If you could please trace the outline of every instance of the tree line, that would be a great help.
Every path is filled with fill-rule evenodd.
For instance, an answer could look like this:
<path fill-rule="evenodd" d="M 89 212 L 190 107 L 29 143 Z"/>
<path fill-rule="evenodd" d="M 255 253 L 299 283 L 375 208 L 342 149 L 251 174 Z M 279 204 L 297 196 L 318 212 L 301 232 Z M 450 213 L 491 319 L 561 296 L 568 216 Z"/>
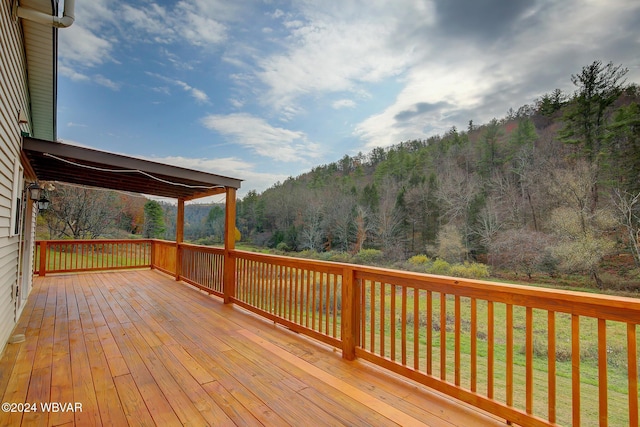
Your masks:
<path fill-rule="evenodd" d="M 47 196 L 51 201 L 50 208 L 39 215 L 37 234 L 40 239 L 67 239 L 128 238 L 132 237 L 157 238 L 171 240 L 175 239 L 177 208 L 175 204 L 148 199 L 144 196 L 101 189 L 78 186 L 55 182 L 55 189 L 48 192 Z M 214 244 L 223 242 L 224 232 L 224 205 L 216 204 L 190 204 L 185 207 L 185 239 L 202 244 Z"/>
<path fill-rule="evenodd" d="M 596 60 L 571 77 L 576 92 L 568 94 L 558 89 L 543 95 L 532 104 L 509 110 L 504 118 L 479 126 L 470 121 L 466 130 L 452 128 L 443 135 L 403 142 L 387 148 L 376 148 L 367 154 L 346 155 L 339 161 L 313 168 L 310 172 L 278 183 L 262 193 L 250 192 L 238 203 L 238 224 L 243 236 L 255 244 L 290 251 L 332 251 L 356 253 L 364 249 L 380 250 L 386 260 L 402 260 L 417 254 L 424 254 L 451 262 L 481 260 L 493 266 L 520 272 L 524 274 L 570 272 L 589 273 L 597 285 L 603 287 L 599 266 L 604 257 L 615 252 L 629 252 L 640 267 L 638 244 L 640 233 L 640 93 L 638 85 L 626 83 L 627 68 Z"/>
<path fill-rule="evenodd" d="M 556 89 L 517 109 L 510 108 L 504 117 L 479 126 L 470 120 L 466 129 L 452 128 L 444 134 L 402 142 L 386 148 L 378 147 L 366 154 L 344 155 L 339 161 L 315 167 L 311 171 L 276 184 L 260 194 L 252 190 L 237 203 L 237 224 L 243 240 L 252 244 L 287 251 L 352 255 L 377 250 L 380 260 L 397 261 L 420 255 L 449 262 L 480 261 L 492 266 L 525 274 L 588 273 L 600 287 L 605 286 L 601 277 L 602 258 L 618 252 L 631 255 L 640 279 L 640 87 L 626 82 L 626 67 L 595 61 L 570 77 L 576 89 L 572 94 Z M 50 238 L 81 238 L 141 236 L 175 239 L 176 205 L 110 192 L 60 185 L 50 196 L 53 207 L 38 220 Z M 218 244 L 224 240 L 224 205 L 187 205 L 185 211 L 185 240 L 203 244 Z"/>

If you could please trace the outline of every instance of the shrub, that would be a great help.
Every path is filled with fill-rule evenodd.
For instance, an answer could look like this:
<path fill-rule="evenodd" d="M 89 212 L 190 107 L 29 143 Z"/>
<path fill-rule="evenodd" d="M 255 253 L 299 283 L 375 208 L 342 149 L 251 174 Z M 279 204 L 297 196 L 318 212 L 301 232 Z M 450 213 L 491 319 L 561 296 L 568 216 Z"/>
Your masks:
<path fill-rule="evenodd" d="M 329 252 L 329 256 L 330 255 L 328 259 L 331 261 L 338 262 L 349 263 L 353 262 L 352 257 L 349 253 L 340 251 L 333 251 Z"/>
<path fill-rule="evenodd" d="M 408 262 L 413 265 L 419 266 L 423 266 L 427 264 L 430 260 L 428 256 L 423 254 L 417 254 L 419 255 L 415 255 L 408 259 Z"/>
<path fill-rule="evenodd" d="M 289 246 L 285 242 L 281 242 L 277 244 L 276 249 L 276 250 L 284 252 L 288 252 L 291 250 Z"/>
<path fill-rule="evenodd" d="M 449 274 L 456 277 L 460 277 L 476 279 L 486 278 L 490 276 L 489 270 L 487 265 L 479 263 L 472 263 L 466 262 L 463 264 L 458 264 L 451 266 Z"/>
<path fill-rule="evenodd" d="M 361 249 L 355 256 L 355 262 L 363 264 L 373 264 L 380 263 L 384 259 L 382 251 L 375 249 Z"/>
<path fill-rule="evenodd" d="M 445 275 L 449 274 L 451 268 L 450 264 L 446 261 L 441 259 L 436 259 L 429 270 L 429 273 L 441 275 Z"/>

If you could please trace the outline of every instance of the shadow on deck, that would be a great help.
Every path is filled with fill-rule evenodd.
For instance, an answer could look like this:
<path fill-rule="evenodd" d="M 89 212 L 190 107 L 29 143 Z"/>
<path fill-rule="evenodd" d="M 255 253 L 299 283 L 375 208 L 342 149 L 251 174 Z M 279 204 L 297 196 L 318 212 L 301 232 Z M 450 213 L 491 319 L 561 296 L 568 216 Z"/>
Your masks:
<path fill-rule="evenodd" d="M 0 392 L 3 402 L 14 403 L 15 412 L 0 412 L 0 425 L 162 425 L 217 425 L 419 425 L 442 426 L 503 425 L 499 420 L 417 384 L 393 375 L 362 360 L 347 362 L 333 349 L 254 316 L 241 309 L 222 302 L 157 271 L 140 271 L 61 275 L 34 278 L 34 289 L 15 331 L 26 335 L 26 342 L 8 345 L 0 362 Z M 64 404 L 58 407 L 42 407 L 52 401 Z"/>

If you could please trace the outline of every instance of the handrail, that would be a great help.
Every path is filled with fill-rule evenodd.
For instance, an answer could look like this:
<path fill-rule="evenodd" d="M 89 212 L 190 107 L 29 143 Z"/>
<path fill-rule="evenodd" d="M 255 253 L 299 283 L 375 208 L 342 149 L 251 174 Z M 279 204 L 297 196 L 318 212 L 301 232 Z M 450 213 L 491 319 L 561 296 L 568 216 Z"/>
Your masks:
<path fill-rule="evenodd" d="M 268 255 L 235 250 L 229 253 L 236 259 L 236 295 L 233 302 L 273 321 L 342 349 L 345 359 L 359 357 L 515 423 L 525 425 L 580 424 L 581 419 L 596 417 L 604 424 L 611 417 L 611 424 L 638 425 L 638 371 L 637 346 L 640 318 L 640 299 L 628 298 L 439 276 L 372 267 Z"/>
<path fill-rule="evenodd" d="M 114 239 L 102 239 L 100 240 L 53 240 L 36 242 L 35 252 L 34 273 L 44 277 L 48 273 L 84 272 L 106 270 L 142 268 L 151 267 L 151 254 L 152 240 Z"/>
<path fill-rule="evenodd" d="M 525 425 L 579 424 L 589 418 L 599 419 L 600 424 L 638 426 L 638 342 L 640 331 L 640 299 L 508 284 L 399 271 L 382 268 L 271 255 L 157 240 L 135 241 L 151 246 L 143 264 L 161 270 L 214 295 L 226 298 L 231 291 L 229 301 L 268 319 L 340 349 L 345 359 L 361 358 L 501 417 L 510 422 Z M 41 253 L 56 255 L 60 242 L 37 242 Z M 231 257 L 235 270 L 226 272 L 225 256 Z M 100 241 L 88 241 L 87 245 L 101 245 Z M 77 271 L 88 271 L 81 262 Z M 57 271 L 73 271 L 75 265 Z M 233 277 L 233 283 L 225 283 L 225 277 Z M 82 257 L 84 252 L 69 252 Z M 75 240 L 71 245 L 82 246 Z"/>

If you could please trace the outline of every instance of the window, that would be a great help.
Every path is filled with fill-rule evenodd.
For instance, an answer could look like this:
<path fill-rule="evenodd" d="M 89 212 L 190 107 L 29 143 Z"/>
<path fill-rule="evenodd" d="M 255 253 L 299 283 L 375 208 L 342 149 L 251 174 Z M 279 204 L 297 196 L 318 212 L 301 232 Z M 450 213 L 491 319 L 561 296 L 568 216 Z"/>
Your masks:
<path fill-rule="evenodd" d="M 17 158 L 14 168 L 12 200 L 11 221 L 11 225 L 10 236 L 20 235 L 20 221 L 21 217 L 20 213 L 22 208 L 23 184 L 23 173 L 24 171 L 19 158 Z"/>

